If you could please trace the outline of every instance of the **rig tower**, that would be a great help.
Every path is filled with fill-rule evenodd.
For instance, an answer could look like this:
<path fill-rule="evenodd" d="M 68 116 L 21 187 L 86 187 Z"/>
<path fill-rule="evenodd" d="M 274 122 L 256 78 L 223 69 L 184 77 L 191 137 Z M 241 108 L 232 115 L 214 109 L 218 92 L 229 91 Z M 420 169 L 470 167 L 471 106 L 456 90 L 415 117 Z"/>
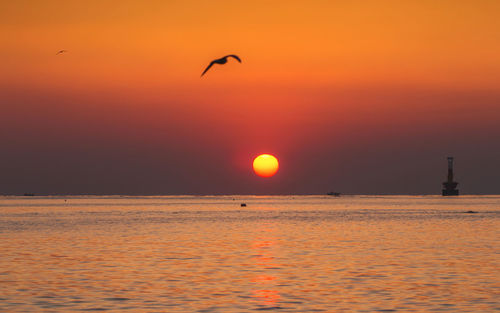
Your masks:
<path fill-rule="evenodd" d="M 459 195 L 459 191 L 457 188 L 458 183 L 453 181 L 453 162 L 454 158 L 453 157 L 449 157 L 447 158 L 448 162 L 448 178 L 446 182 L 443 182 L 443 186 L 442 195 L 445 196 L 457 196 Z"/>

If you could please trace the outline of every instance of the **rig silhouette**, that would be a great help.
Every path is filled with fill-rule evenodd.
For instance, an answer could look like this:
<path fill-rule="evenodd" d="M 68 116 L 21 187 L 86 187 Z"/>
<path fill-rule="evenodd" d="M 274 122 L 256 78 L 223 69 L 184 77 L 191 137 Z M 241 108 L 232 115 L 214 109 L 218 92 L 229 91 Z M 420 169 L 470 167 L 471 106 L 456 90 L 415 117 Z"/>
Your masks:
<path fill-rule="evenodd" d="M 454 182 L 453 173 L 453 162 L 454 158 L 452 157 L 448 157 L 448 179 L 447 181 L 442 183 L 443 185 L 442 195 L 445 196 L 457 196 L 459 195 L 459 191 L 457 188 L 458 182 Z"/>

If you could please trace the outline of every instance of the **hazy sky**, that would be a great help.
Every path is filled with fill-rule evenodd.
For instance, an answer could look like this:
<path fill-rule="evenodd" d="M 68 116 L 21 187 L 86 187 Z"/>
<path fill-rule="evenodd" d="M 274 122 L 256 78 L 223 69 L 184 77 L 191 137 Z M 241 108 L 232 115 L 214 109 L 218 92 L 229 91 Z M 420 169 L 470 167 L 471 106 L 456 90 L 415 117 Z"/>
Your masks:
<path fill-rule="evenodd" d="M 322 194 L 332 190 L 360 194 L 438 194 L 446 177 L 446 156 L 455 156 L 456 177 L 463 193 L 500 193 L 500 1 L 289 1 L 15 1 L 0 2 L 0 194 L 216 194 Z M 265 179 L 253 174 L 252 159 L 260 153 L 272 153 L 281 161 L 278 175 Z M 212 59 L 231 53 L 238 54 L 244 62 L 214 67 L 200 80 L 200 74 Z M 62 48 L 69 52 L 56 56 Z"/>

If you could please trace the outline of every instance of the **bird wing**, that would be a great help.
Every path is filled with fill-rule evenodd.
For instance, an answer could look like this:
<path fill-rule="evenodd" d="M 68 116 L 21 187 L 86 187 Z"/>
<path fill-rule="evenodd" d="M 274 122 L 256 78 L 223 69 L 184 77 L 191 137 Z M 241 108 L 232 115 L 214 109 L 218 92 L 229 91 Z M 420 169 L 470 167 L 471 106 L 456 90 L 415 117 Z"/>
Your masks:
<path fill-rule="evenodd" d="M 203 72 L 200 77 L 204 75 L 212 66 L 214 63 L 214 61 L 212 61 Z"/>
<path fill-rule="evenodd" d="M 232 57 L 237 60 L 237 61 L 241 63 L 241 59 L 236 55 L 228 55 L 224 57 Z"/>

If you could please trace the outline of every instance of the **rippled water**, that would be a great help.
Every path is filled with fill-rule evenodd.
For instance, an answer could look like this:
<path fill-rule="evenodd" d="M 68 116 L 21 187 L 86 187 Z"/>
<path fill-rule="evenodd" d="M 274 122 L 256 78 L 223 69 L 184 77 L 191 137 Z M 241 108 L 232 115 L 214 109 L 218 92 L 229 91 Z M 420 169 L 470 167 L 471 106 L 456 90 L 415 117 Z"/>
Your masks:
<path fill-rule="evenodd" d="M 500 196 L 444 198 L 436 196 L 414 197 L 400 196 L 380 197 L 362 196 L 328 197 L 317 196 L 277 197 L 0 197 L 0 312 L 79 311 L 188 312 L 241 312 L 275 310 L 286 312 L 413 312 L 487 312 L 500 311 Z M 471 209 L 479 213 L 463 213 Z M 243 201 L 248 207 L 239 207 Z"/>

